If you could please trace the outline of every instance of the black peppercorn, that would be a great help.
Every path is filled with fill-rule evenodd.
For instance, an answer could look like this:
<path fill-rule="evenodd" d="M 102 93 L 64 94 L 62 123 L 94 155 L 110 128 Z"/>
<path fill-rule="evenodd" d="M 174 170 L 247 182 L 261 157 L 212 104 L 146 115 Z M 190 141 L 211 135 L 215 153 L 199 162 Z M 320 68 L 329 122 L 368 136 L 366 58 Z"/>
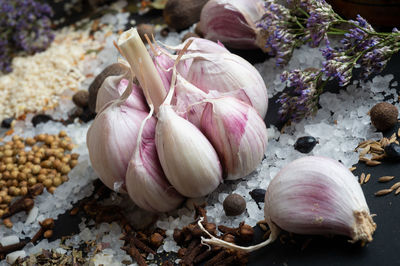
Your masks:
<path fill-rule="evenodd" d="M 246 208 L 246 202 L 243 197 L 237 194 L 230 194 L 232 195 L 227 196 L 224 201 L 223 203 L 223 207 L 226 215 L 229 216 L 236 216 L 242 214 Z"/>
<path fill-rule="evenodd" d="M 249 193 L 252 198 L 253 198 L 256 203 L 264 202 L 265 198 L 265 196 L 266 190 L 262 189 L 255 189 L 249 192 Z"/>
<path fill-rule="evenodd" d="M 14 120 L 14 118 L 10 117 L 12 118 L 6 118 L 2 121 L 1 126 L 1 127 L 6 128 L 10 128 L 12 123 Z"/>
<path fill-rule="evenodd" d="M 385 153 L 389 159 L 397 160 L 400 159 L 400 145 L 399 145 L 395 143 L 391 143 L 384 148 Z"/>
<path fill-rule="evenodd" d="M 38 114 L 34 116 L 31 121 L 34 127 L 38 126 L 36 125 L 40 123 L 45 123 L 53 119 L 52 118 L 52 117 L 48 115 L 44 114 Z"/>
<path fill-rule="evenodd" d="M 310 136 L 305 136 L 297 139 L 296 143 L 294 144 L 294 148 L 300 152 L 303 153 L 308 153 L 312 151 L 315 146 L 318 142 L 314 137 Z"/>

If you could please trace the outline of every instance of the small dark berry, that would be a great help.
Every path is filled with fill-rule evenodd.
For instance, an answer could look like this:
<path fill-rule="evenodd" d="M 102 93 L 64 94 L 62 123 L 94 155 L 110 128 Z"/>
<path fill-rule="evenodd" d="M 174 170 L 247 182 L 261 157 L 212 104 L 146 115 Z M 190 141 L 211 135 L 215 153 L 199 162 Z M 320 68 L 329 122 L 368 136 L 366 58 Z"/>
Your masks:
<path fill-rule="evenodd" d="M 75 105 L 79 107 L 84 108 L 88 106 L 89 96 L 89 92 L 85 90 L 80 90 L 73 95 L 72 99 Z"/>
<path fill-rule="evenodd" d="M 294 144 L 294 148 L 300 152 L 303 153 L 308 153 L 312 151 L 315 146 L 318 142 L 314 137 L 310 136 L 305 136 L 297 139 L 296 143 Z"/>
<path fill-rule="evenodd" d="M 10 128 L 12 123 L 14 120 L 14 118 L 10 117 L 12 118 L 6 118 L 2 121 L 1 126 L 1 127 L 6 128 Z"/>
<path fill-rule="evenodd" d="M 150 24 L 140 24 L 137 26 L 137 30 L 140 37 L 144 43 L 147 43 L 147 41 L 145 37 L 145 33 L 147 35 L 150 40 L 152 37 L 152 35 L 155 35 L 154 26 Z"/>
<path fill-rule="evenodd" d="M 223 206 L 226 216 L 236 216 L 241 214 L 245 211 L 246 207 L 246 202 L 243 197 L 237 194 L 232 194 L 228 196 L 224 199 Z"/>
<path fill-rule="evenodd" d="M 255 189 L 249 192 L 249 193 L 252 198 L 253 198 L 256 203 L 264 202 L 265 198 L 265 196 L 266 190 L 262 189 Z"/>
<path fill-rule="evenodd" d="M 51 120 L 53 120 L 51 116 L 44 114 L 38 114 L 34 116 L 31 121 L 34 127 L 35 127 L 39 124 L 41 123 L 45 123 Z"/>
<path fill-rule="evenodd" d="M 400 145 L 399 145 L 395 143 L 390 143 L 389 145 L 385 146 L 384 150 L 389 159 L 397 160 L 400 159 Z"/>
<path fill-rule="evenodd" d="M 385 102 L 381 102 L 381 103 L 376 104 L 370 111 L 371 122 L 378 130 L 383 131 L 387 130 L 391 128 L 397 123 L 398 113 L 398 109 L 393 105 L 389 103 Z"/>

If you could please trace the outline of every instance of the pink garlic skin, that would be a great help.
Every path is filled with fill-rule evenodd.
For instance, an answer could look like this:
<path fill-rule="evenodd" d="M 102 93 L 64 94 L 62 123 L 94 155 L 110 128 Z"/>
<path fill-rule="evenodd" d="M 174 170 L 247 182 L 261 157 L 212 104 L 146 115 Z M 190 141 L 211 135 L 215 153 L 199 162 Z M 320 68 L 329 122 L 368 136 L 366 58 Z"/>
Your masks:
<path fill-rule="evenodd" d="M 169 70 L 173 67 L 174 63 L 174 60 L 172 59 L 167 55 L 164 53 L 168 53 L 163 49 L 159 47 L 157 49 L 157 55 L 152 54 L 153 61 L 156 69 L 161 78 L 163 84 L 165 89 L 168 93 L 169 90 L 172 76 L 172 70 Z"/>
<path fill-rule="evenodd" d="M 194 37 L 190 37 L 181 44 L 175 47 L 170 47 L 171 49 L 176 50 L 177 54 L 187 43 L 187 42 L 192 41 L 185 54 L 194 53 L 209 53 L 214 54 L 227 53 L 231 53 L 224 46 L 221 42 L 215 42 L 211 41 L 201 38 Z"/>
<path fill-rule="evenodd" d="M 268 100 L 267 89 L 261 76 L 257 70 L 248 62 L 244 59 L 236 55 L 230 53 L 220 54 L 203 54 L 195 53 L 193 58 L 186 60 L 181 60 L 177 67 L 177 71 L 188 81 L 206 93 L 210 91 L 215 90 L 221 93 L 228 92 L 233 92 L 243 90 L 250 100 L 251 104 L 263 119 L 265 117 L 268 107 Z"/>
<path fill-rule="evenodd" d="M 244 177 L 254 171 L 262 160 L 266 151 L 268 139 L 267 136 L 267 130 L 264 122 L 257 112 L 249 105 L 232 97 L 220 97 L 222 98 L 211 99 L 206 103 L 201 120 L 201 130 L 212 143 L 218 154 L 224 168 L 224 172 L 227 176 L 226 179 L 233 180 Z"/>
<path fill-rule="evenodd" d="M 98 92 L 97 96 L 96 107 L 96 112 L 98 113 L 110 102 L 120 98 L 123 93 L 128 86 L 129 82 L 128 80 L 119 76 L 108 76 L 104 81 Z M 146 112 L 150 111 L 149 110 L 148 106 L 145 99 L 141 87 L 133 83 L 132 92 L 126 100 L 126 105 L 132 108 Z"/>
<path fill-rule="evenodd" d="M 203 33 L 206 39 L 216 41 L 220 41 L 228 47 L 240 49 L 253 49 L 258 48 L 256 44 L 256 22 L 265 14 L 263 0 L 210 0 L 203 8 L 201 13 L 199 25 L 200 29 Z"/>
<path fill-rule="evenodd" d="M 355 241 L 359 240 L 372 241 L 372 234 L 376 227 L 372 220 L 363 192 L 354 175 L 344 166 L 335 160 L 323 157 L 307 156 L 296 160 L 284 167 L 271 182 L 266 192 L 264 209 L 266 221 L 272 228 L 272 240 L 276 237 L 280 228 L 290 232 L 301 234 L 314 234 L 318 235 L 335 234 L 349 236 Z"/>
<path fill-rule="evenodd" d="M 114 190 L 115 186 L 121 186 L 124 193 L 124 188 L 126 171 L 136 145 L 137 138 L 140 126 L 147 113 L 129 107 L 125 104 L 112 103 L 106 108 L 98 114 L 89 129 L 87 135 L 87 144 L 91 163 L 94 170 L 99 177 L 106 186 Z"/>
<path fill-rule="evenodd" d="M 141 208 L 153 212 L 167 212 L 175 209 L 183 202 L 184 197 L 175 190 L 166 178 L 158 158 L 155 143 L 155 129 L 157 120 L 152 116 L 145 124 L 142 134 L 141 143 L 138 152 L 135 151 L 129 164 L 126 176 L 126 188 L 131 199 Z"/>

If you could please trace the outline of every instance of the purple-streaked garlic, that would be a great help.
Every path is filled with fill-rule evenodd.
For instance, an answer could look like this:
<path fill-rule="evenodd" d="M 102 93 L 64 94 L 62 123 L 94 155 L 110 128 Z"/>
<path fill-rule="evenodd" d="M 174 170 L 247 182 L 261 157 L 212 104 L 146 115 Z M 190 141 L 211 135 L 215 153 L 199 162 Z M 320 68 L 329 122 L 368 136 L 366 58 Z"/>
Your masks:
<path fill-rule="evenodd" d="M 207 93 L 210 91 L 215 90 L 221 93 L 243 91 L 250 100 L 251 105 L 255 108 L 262 118 L 265 117 L 268 106 L 268 100 L 267 89 L 261 76 L 257 70 L 248 62 L 244 59 L 232 53 L 215 54 L 197 53 L 185 54 L 182 58 L 177 67 L 178 73 L 182 75 L 186 80 L 194 85 L 198 88 Z"/>
<path fill-rule="evenodd" d="M 210 41 L 202 38 L 191 37 L 186 40 L 182 43 L 176 46 L 171 46 L 163 45 L 166 47 L 171 50 L 174 50 L 178 52 L 182 50 L 190 40 L 191 44 L 188 48 L 185 54 L 190 53 L 212 53 L 216 54 L 225 53 L 231 53 L 226 49 L 222 43 Z"/>
<path fill-rule="evenodd" d="M 257 33 L 256 22 L 260 19 L 265 12 L 264 9 L 264 1 L 260 0 L 210 0 L 203 8 L 201 13 L 199 25 L 201 31 L 206 39 L 216 41 L 220 41 L 225 45 L 229 47 L 241 49 L 253 49 L 259 47 L 256 45 Z"/>
<path fill-rule="evenodd" d="M 201 130 L 211 142 L 216 150 L 222 163 L 224 169 L 224 173 L 227 175 L 226 179 L 233 180 L 243 177 L 253 172 L 262 160 L 266 150 L 268 140 L 267 135 L 267 130 L 264 122 L 254 108 L 247 104 L 232 97 L 220 97 L 218 98 L 205 100 L 206 104 L 201 119 Z"/>
<path fill-rule="evenodd" d="M 184 199 L 167 180 L 161 167 L 157 154 L 155 143 L 155 129 L 157 120 L 151 116 L 153 112 L 150 112 L 149 116 L 144 120 L 139 133 L 136 147 L 133 155 L 128 167 L 126 175 L 126 187 L 130 197 L 140 208 L 154 212 L 166 212 L 177 208 L 182 203 Z"/>
<path fill-rule="evenodd" d="M 144 120 L 148 113 L 127 106 L 124 101 L 130 93 L 130 88 L 128 88 L 124 95 L 119 99 L 111 103 L 102 110 L 96 117 L 89 129 L 87 135 L 87 143 L 91 164 L 96 173 L 103 182 L 106 185 L 111 189 L 118 191 L 125 192 L 125 179 L 126 171 L 136 145 L 139 129 L 143 120 Z"/>
<path fill-rule="evenodd" d="M 122 76 L 108 76 L 104 81 L 97 94 L 96 111 L 98 113 L 110 102 L 120 98 L 128 86 L 129 84 L 129 80 L 121 77 Z M 126 100 L 125 104 L 130 107 L 141 111 L 148 112 L 148 107 L 142 91 L 140 87 L 136 84 L 132 84 L 132 92 Z"/>
<path fill-rule="evenodd" d="M 157 151 L 162 167 L 167 178 L 176 190 L 183 195 L 189 197 L 200 197 L 208 194 L 215 190 L 222 181 L 222 171 L 219 159 L 215 150 L 209 141 L 200 131 L 200 130 L 188 121 L 177 115 L 170 105 L 164 104 L 159 107 L 158 120 L 156 127 L 156 143 Z"/>
<path fill-rule="evenodd" d="M 345 166 L 333 159 L 324 157 L 307 156 L 296 160 L 284 167 L 271 182 L 266 192 L 264 212 L 266 221 L 270 228 L 271 232 L 268 240 L 257 245 L 248 247 L 242 247 L 228 243 L 214 237 L 202 240 L 203 243 L 219 245 L 244 251 L 253 251 L 269 244 L 277 239 L 281 229 L 298 234 L 323 235 L 347 235 L 352 243 L 359 241 L 366 242 L 371 242 L 376 226 L 371 215 L 362 190 L 355 176 Z"/>

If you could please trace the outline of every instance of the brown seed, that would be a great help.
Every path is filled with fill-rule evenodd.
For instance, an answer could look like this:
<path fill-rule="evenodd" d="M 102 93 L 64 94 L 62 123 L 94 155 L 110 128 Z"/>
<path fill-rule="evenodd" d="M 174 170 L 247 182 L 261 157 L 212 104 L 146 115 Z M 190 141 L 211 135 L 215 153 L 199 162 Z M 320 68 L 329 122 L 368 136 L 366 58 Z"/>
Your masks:
<path fill-rule="evenodd" d="M 396 189 L 395 194 L 396 195 L 398 195 L 400 192 L 400 187 Z"/>
<path fill-rule="evenodd" d="M 63 165 L 60 171 L 62 174 L 68 174 L 71 170 L 71 168 L 67 165 Z"/>
<path fill-rule="evenodd" d="M 373 195 L 378 196 L 382 196 L 388 194 L 392 192 L 392 189 L 383 189 L 378 191 Z"/>
<path fill-rule="evenodd" d="M 37 179 L 33 177 L 32 177 L 28 179 L 28 185 L 31 186 L 36 184 L 37 183 Z"/>
<path fill-rule="evenodd" d="M 46 136 L 44 143 L 45 141 L 45 144 L 50 145 L 54 142 L 55 139 L 53 135 L 50 135 Z"/>
<path fill-rule="evenodd" d="M 41 168 L 39 165 L 34 165 L 32 168 L 32 174 L 38 174 L 40 172 Z M 40 158 L 39 161 L 38 163 L 40 163 Z"/>
<path fill-rule="evenodd" d="M 381 146 L 384 147 L 388 145 L 389 143 L 389 139 L 385 137 L 381 139 Z"/>
<path fill-rule="evenodd" d="M 46 230 L 43 235 L 45 237 L 43 238 L 48 238 L 52 237 L 53 233 L 53 231 L 51 230 Z"/>
<path fill-rule="evenodd" d="M 393 184 L 391 188 L 389 189 L 393 190 L 397 190 L 400 186 L 400 182 L 396 182 L 398 183 Z"/>
<path fill-rule="evenodd" d="M 55 177 L 53 180 L 53 184 L 56 188 L 57 187 L 62 184 L 62 179 L 59 177 Z"/>
<path fill-rule="evenodd" d="M 78 161 L 76 160 L 71 160 L 69 163 L 70 167 L 73 168 L 78 164 Z"/>
<path fill-rule="evenodd" d="M 79 212 L 79 208 L 77 207 L 73 208 L 70 212 L 70 215 L 73 216 L 74 216 Z"/>
<path fill-rule="evenodd" d="M 356 170 L 357 167 L 353 167 L 349 168 L 350 171 L 352 171 Z"/>
<path fill-rule="evenodd" d="M 363 161 L 366 162 L 370 160 L 371 159 L 369 159 L 365 157 L 359 157 L 359 161 Z"/>
<path fill-rule="evenodd" d="M 79 154 L 75 153 L 72 153 L 71 156 L 72 161 L 73 160 L 77 160 L 79 158 Z"/>
<path fill-rule="evenodd" d="M 365 177 L 365 173 L 362 173 L 360 176 L 360 178 L 359 183 L 362 184 L 363 184 Z"/>
<path fill-rule="evenodd" d="M 67 136 L 67 135 L 66 131 L 63 131 L 63 130 L 59 132 L 58 136 L 62 138 Z"/>
<path fill-rule="evenodd" d="M 393 178 L 394 180 L 394 176 L 383 176 L 379 178 L 378 177 L 378 182 L 387 182 L 392 180 Z"/>
<path fill-rule="evenodd" d="M 374 166 L 379 165 L 382 163 L 379 161 L 371 160 L 367 160 L 369 161 L 366 161 L 366 165 L 370 166 Z"/>
<path fill-rule="evenodd" d="M 47 188 L 50 188 L 51 187 L 53 183 L 51 179 L 49 178 L 47 178 L 47 179 L 43 181 L 43 185 Z"/>
<path fill-rule="evenodd" d="M 9 218 L 7 218 L 3 220 L 3 224 L 8 228 L 12 228 L 13 226 L 13 224 Z"/>
<path fill-rule="evenodd" d="M 52 187 L 47 188 L 47 191 L 52 194 L 55 192 L 56 188 L 55 186 L 50 186 Z"/>
<path fill-rule="evenodd" d="M 371 147 L 369 144 L 368 146 L 367 146 L 360 152 L 360 156 L 362 156 L 362 157 L 368 153 Z"/>
<path fill-rule="evenodd" d="M 370 180 L 371 174 L 367 174 L 367 175 L 364 181 L 364 184 L 368 182 Z"/>

